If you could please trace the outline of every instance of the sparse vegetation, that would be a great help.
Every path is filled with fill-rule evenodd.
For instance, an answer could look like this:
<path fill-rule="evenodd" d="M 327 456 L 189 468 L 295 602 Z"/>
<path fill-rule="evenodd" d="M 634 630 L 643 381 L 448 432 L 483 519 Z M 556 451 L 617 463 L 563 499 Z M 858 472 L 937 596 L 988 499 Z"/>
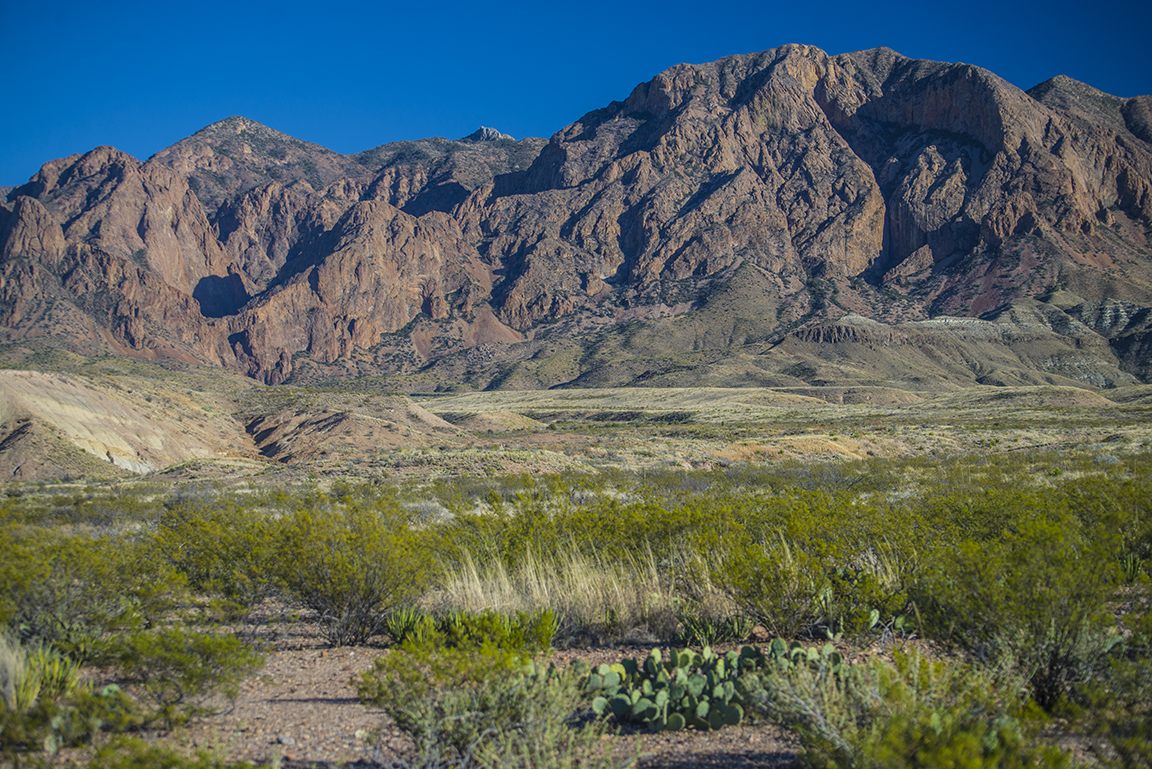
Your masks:
<path fill-rule="evenodd" d="M 1008 452 L 994 457 L 874 459 L 834 463 L 734 464 L 709 470 L 660 469 L 543 476 L 518 475 L 273 489 L 149 486 L 134 494 L 97 488 L 56 495 L 29 487 L 5 498 L 0 609 L 14 644 L 55 656 L 63 672 L 34 700 L 6 698 L 4 750 L 13 755 L 93 740 L 102 745 L 111 732 L 200 718 L 259 664 L 259 655 L 226 632 L 259 644 L 269 606 L 319 622 L 329 643 L 393 645 L 362 694 L 367 702 L 388 702 L 418 746 L 415 766 L 455 761 L 480 766 L 530 755 L 521 735 L 591 766 L 619 760 L 596 750 L 604 726 L 581 726 L 597 711 L 634 725 L 693 728 L 774 718 L 799 733 L 812 766 L 940 765 L 946 755 L 963 755 L 972 767 L 1056 760 L 1043 711 L 1061 717 L 1061 733 L 1100 744 L 1135 767 L 1148 750 L 1138 726 L 1148 719 L 1142 692 L 1148 658 L 1148 559 L 1152 528 L 1152 455 L 1108 444 L 1108 463 L 1098 451 Z M 551 647 L 627 640 L 651 645 L 749 643 L 764 632 L 801 641 L 805 649 L 834 644 L 839 663 L 807 657 L 788 668 L 760 661 L 793 655 L 770 644 L 724 672 L 734 689 L 715 718 L 678 698 L 682 725 L 666 700 L 632 714 L 632 687 L 646 699 L 639 660 L 609 694 L 570 671 L 549 671 L 541 657 Z M 907 654 L 888 661 L 847 660 L 846 650 L 895 644 L 911 643 Z M 79 664 L 121 687 L 97 692 L 65 683 Z M 685 675 L 707 676 L 711 658 L 704 653 Z M 631 702 L 626 715 L 610 704 L 623 695 Z M 514 713 L 550 713 L 535 722 Z M 655 670 L 649 688 L 664 687 Z"/>
<path fill-rule="evenodd" d="M 609 745 L 601 740 L 605 726 L 597 721 L 580 723 L 584 695 L 577 671 L 562 671 L 531 658 L 546 649 L 543 636 L 525 637 L 522 631 L 543 626 L 540 621 L 503 622 L 498 614 L 459 616 L 456 631 L 450 621 L 445 631 L 424 639 L 409 638 L 387 657 L 377 659 L 373 670 L 364 674 L 356 689 L 363 703 L 382 708 L 415 742 L 415 754 L 406 767 L 537 767 L 542 766 L 599 768 L 624 767 L 633 763 L 614 756 Z"/>
<path fill-rule="evenodd" d="M 1028 706 L 1020 684 L 1009 671 L 970 666 L 962 662 L 928 659 L 916 653 L 897 652 L 893 663 L 878 659 L 837 669 L 824 660 L 785 669 L 769 669 L 756 692 L 760 709 L 796 731 L 803 745 L 802 760 L 807 767 L 867 767 L 902 769 L 909 767 L 1058 767 L 1071 765 L 1067 755 L 1055 747 L 1036 742 L 1041 720 Z"/>

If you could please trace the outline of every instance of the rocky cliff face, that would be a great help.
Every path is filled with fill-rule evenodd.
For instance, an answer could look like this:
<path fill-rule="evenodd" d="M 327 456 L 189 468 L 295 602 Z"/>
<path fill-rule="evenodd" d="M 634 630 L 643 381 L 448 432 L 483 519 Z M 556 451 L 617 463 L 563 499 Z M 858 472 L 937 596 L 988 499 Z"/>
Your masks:
<path fill-rule="evenodd" d="M 1152 97 L 1116 98 L 1061 76 L 1024 92 L 977 67 L 910 60 L 884 48 L 832 57 L 810 46 L 789 46 L 701 65 L 678 65 L 545 140 L 514 140 L 490 128 L 455 141 L 398 142 L 346 157 L 238 117 L 222 120 L 142 163 L 108 147 L 49 163 L 0 210 L 0 318 L 7 341 L 54 334 L 78 349 L 206 361 L 274 383 L 301 376 L 445 373 L 416 383 L 539 386 L 575 381 L 607 366 L 604 355 L 630 359 L 760 344 L 753 352 L 798 345 L 819 358 L 818 347 L 860 343 L 860 326 L 837 324 L 841 316 L 863 317 L 885 326 L 867 333 L 920 347 L 931 342 L 899 325 L 944 316 L 1027 325 L 1060 349 L 1089 351 L 1098 368 L 1077 377 L 1073 368 L 1044 374 L 1094 385 L 1148 376 L 1152 295 Z M 1045 370 L 1046 361 L 1015 355 L 1011 370 Z M 1023 300 L 1043 304 L 1036 314 L 1007 311 Z"/>

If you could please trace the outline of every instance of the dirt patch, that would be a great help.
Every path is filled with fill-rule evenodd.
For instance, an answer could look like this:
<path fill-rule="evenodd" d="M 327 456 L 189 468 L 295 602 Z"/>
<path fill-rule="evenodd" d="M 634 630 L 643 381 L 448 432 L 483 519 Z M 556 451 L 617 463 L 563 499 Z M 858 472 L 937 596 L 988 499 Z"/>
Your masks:
<path fill-rule="evenodd" d="M 286 463 L 305 462 L 323 459 L 357 458 L 400 449 L 456 442 L 460 434 L 457 428 L 402 396 L 344 396 L 340 398 L 331 395 L 323 403 L 294 405 L 250 420 L 245 427 L 264 456 Z"/>
<path fill-rule="evenodd" d="M 371 668 L 374 658 L 390 652 L 373 646 L 325 649 L 314 626 L 307 626 L 280 640 L 261 671 L 246 680 L 232 710 L 204 720 L 169 737 L 184 747 L 206 749 L 230 762 L 279 760 L 289 767 L 385 766 L 409 754 L 413 744 L 381 711 L 360 705 L 352 680 Z M 649 769 L 687 769 L 691 767 L 795 767 L 797 742 L 791 735 L 772 725 L 758 724 L 707 732 L 687 731 L 656 735 L 628 729 L 608 738 L 622 754 L 641 756 L 637 766 Z M 648 647 L 619 646 L 557 651 L 551 659 L 560 667 L 580 658 L 591 665 L 616 661 L 626 656 L 644 658 Z M 378 729 L 381 735 L 374 746 L 367 737 Z"/>

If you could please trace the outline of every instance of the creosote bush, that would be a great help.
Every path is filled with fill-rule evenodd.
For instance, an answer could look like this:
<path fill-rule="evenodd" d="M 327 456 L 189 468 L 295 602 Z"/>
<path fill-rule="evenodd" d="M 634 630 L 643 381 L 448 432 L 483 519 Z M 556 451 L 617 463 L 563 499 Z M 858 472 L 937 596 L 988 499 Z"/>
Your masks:
<path fill-rule="evenodd" d="M 918 587 L 918 603 L 926 632 L 965 652 L 983 664 L 994 665 L 1010 659 L 1028 678 L 1036 702 L 1049 711 L 1076 685 L 1089 681 L 1108 667 L 1108 655 L 1121 641 L 1107 604 L 1118 581 L 1106 534 L 1099 530 L 1087 534 L 1075 519 L 1068 518 L 1020 520 L 999 539 L 964 540 L 951 550 L 942 550 Z"/>
<path fill-rule="evenodd" d="M 210 500 L 178 500 L 166 504 L 157 522 L 156 545 L 161 554 L 197 593 L 219 599 L 226 620 L 244 620 L 262 600 L 275 594 L 279 588 L 278 569 L 279 522 L 270 515 L 249 510 L 236 498 Z"/>
<path fill-rule="evenodd" d="M 728 591 L 742 612 L 766 628 L 771 634 L 784 637 L 795 637 L 811 622 L 817 610 L 816 604 L 821 568 L 819 560 L 804 550 L 796 548 L 780 538 L 764 543 L 754 541 L 738 543 L 719 558 L 711 580 Z"/>
<path fill-rule="evenodd" d="M 1119 653 L 1112 656 L 1108 669 L 1100 676 L 1076 686 L 1072 696 L 1065 702 L 1060 714 L 1083 726 L 1089 734 L 1110 748 L 1108 765 L 1127 769 L 1152 769 L 1152 702 L 1149 697 L 1152 686 L 1152 614 L 1149 610 L 1149 600 L 1146 596 L 1136 610 L 1124 617 L 1130 633 Z"/>
<path fill-rule="evenodd" d="M 234 700 L 240 681 L 263 665 L 263 656 L 233 636 L 195 631 L 185 627 L 172 627 L 166 629 L 131 633 L 111 642 L 105 654 L 107 661 L 114 664 L 122 680 L 135 686 L 143 698 L 153 704 L 153 716 L 169 727 L 216 711 L 204 705 L 209 698 L 220 694 Z"/>
<path fill-rule="evenodd" d="M 639 639 L 649 643 L 744 636 L 749 619 L 780 636 L 872 642 L 914 631 L 959 654 L 958 676 L 978 680 L 1010 664 L 1038 702 L 1137 767 L 1145 754 L 1147 644 L 1134 628 L 1147 609 L 1152 533 L 1152 455 L 1127 455 L 1117 463 L 1095 464 L 1091 455 L 1019 452 L 990 458 L 879 460 L 822 465 L 737 465 L 717 471 L 606 472 L 598 476 L 475 478 L 419 483 L 399 490 L 406 508 L 382 484 L 260 492 L 195 488 L 164 499 L 156 490 L 125 496 L 122 516 L 115 491 L 9 495 L 0 501 L 0 620 L 27 649 L 45 648 L 79 661 L 116 661 L 108 648 L 126 654 L 105 670 L 141 699 L 130 718 L 82 688 L 59 699 L 43 695 L 21 715 L 20 751 L 31 750 L 53 732 L 48 722 L 67 713 L 64 743 L 92 733 L 91 713 L 105 728 L 165 712 L 184 719 L 221 679 L 195 679 L 197 666 L 223 663 L 241 649 L 162 650 L 134 644 L 174 626 L 216 638 L 219 622 L 242 623 L 254 607 L 315 610 L 330 644 L 360 643 L 382 632 L 413 638 L 395 653 L 426 681 L 405 684 L 400 668 L 388 686 L 426 686 L 429 675 L 462 702 L 420 717 L 429 733 L 449 734 L 449 712 L 480 712 L 468 687 L 491 686 L 489 701 L 546 696 L 521 680 L 532 676 L 500 659 L 521 660 L 528 646 L 490 639 L 510 618 L 551 610 L 561 643 Z M 1022 756 L 1032 741 L 1027 710 L 1008 694 L 979 695 L 980 708 L 940 699 L 938 723 L 918 710 L 848 708 L 869 728 L 859 755 L 883 765 L 948 763 L 952 754 L 972 757 L 973 739 L 984 752 L 1001 716 L 1018 720 Z M 471 636 L 447 644 L 436 623 L 457 613 L 470 616 L 494 647 L 483 669 L 453 678 L 452 668 L 474 664 L 454 651 Z M 851 673 L 880 680 L 892 695 L 926 703 L 909 671 Z M 1016 733 L 1010 728 L 996 748 L 970 760 L 1010 762 Z M 437 738 L 427 761 L 459 762 L 467 746 L 448 748 Z M 167 705 L 150 695 L 144 679 L 159 681 L 169 703 L 186 686 L 183 703 Z M 447 671 L 421 655 L 429 642 L 446 650 Z M 582 734 L 566 716 L 554 739 Z M 493 743 L 469 757 L 515 754 Z M 917 744 L 927 758 L 907 757 L 900 744 Z M 447 509 L 452 515 L 429 517 L 405 511 Z M 432 613 L 429 631 L 416 606 Z M 1112 633 L 1113 615 L 1121 617 L 1122 633 Z"/>
<path fill-rule="evenodd" d="M 370 506 L 363 506 L 353 503 L 336 506 L 298 509 L 284 518 L 278 556 L 283 579 L 290 592 L 306 606 L 317 612 L 328 642 L 335 646 L 362 643 L 383 630 L 388 616 L 393 610 L 410 602 L 420 591 L 430 571 L 430 554 L 422 545 L 418 533 L 410 529 L 402 509 L 393 500 Z"/>
<path fill-rule="evenodd" d="M 94 538 L 62 534 L 54 530 L 21 527 L 0 531 L 0 549 L 6 554 L 0 567 L 0 623 L 6 622 L 21 640 L 48 644 L 80 660 L 89 658 L 105 635 L 140 622 L 144 617 L 160 613 L 170 606 L 169 585 L 179 586 L 179 579 L 152 556 L 150 542 L 124 536 Z"/>
<path fill-rule="evenodd" d="M 165 746 L 126 736 L 120 736 L 101 746 L 87 765 L 86 769 L 227 769 L 228 764 L 201 749 L 191 756 Z"/>
<path fill-rule="evenodd" d="M 835 667 L 822 662 L 783 669 L 769 667 L 760 678 L 762 688 L 753 691 L 758 710 L 799 734 L 804 765 L 822 769 L 936 769 L 950 767 L 967 769 L 1070 766 L 1063 751 L 1036 744 L 1038 713 L 1028 707 L 1022 682 L 1010 671 L 971 667 L 956 662 L 932 661 L 917 654 L 896 653 L 894 664 L 875 658 L 865 663 Z"/>

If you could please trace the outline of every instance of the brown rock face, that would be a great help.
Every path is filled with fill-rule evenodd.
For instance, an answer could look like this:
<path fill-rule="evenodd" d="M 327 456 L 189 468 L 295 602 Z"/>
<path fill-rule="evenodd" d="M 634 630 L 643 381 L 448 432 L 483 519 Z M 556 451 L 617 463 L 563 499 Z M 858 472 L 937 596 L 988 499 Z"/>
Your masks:
<path fill-rule="evenodd" d="M 432 213 L 416 219 L 381 201 L 355 203 L 328 234 L 327 241 L 331 253 L 289 278 L 284 284 L 268 291 L 233 319 L 234 334 L 230 338 L 237 359 L 248 366 L 249 373 L 275 383 L 291 370 L 281 364 L 285 353 L 304 349 L 323 364 L 351 356 L 355 350 L 376 347 L 382 335 L 399 330 L 421 314 L 440 321 L 454 315 L 471 316 L 474 304 L 486 300 L 492 282 L 475 249 L 461 239 L 457 223 L 446 214 Z M 296 323 L 282 323 L 284 317 L 296 318 Z"/>
<path fill-rule="evenodd" d="M 157 164 L 143 164 L 113 148 L 101 147 L 82 156 L 55 161 L 44 166 L 34 179 L 13 194 L 36 197 L 60 224 L 67 241 L 83 243 L 116 255 L 129 258 L 156 273 L 167 285 L 190 295 L 204 277 L 227 274 L 227 264 L 200 202 L 188 187 L 187 179 Z"/>
<path fill-rule="evenodd" d="M 243 192 L 275 182 L 309 191 L 321 189 L 338 180 L 366 176 L 370 171 L 355 160 L 314 144 L 302 141 L 237 115 L 220 121 L 156 154 L 153 158 L 157 165 L 164 166 L 189 179 L 198 196 L 209 210 L 213 211 Z"/>
<path fill-rule="evenodd" d="M 1146 378 L 1148 333 L 1143 310 L 1152 306 L 1152 97 L 1116 98 L 1059 75 L 1026 93 L 976 66 L 910 60 L 884 48 L 832 57 L 813 47 L 794 45 L 701 65 L 677 65 L 554 135 L 550 140 L 513 140 L 489 128 L 457 142 L 441 139 L 394 143 L 346 157 L 238 117 L 212 125 L 142 163 L 107 147 L 48 164 L 0 210 L 0 309 L 7 339 L 55 333 L 76 345 L 142 355 L 174 355 L 217 363 L 272 383 L 291 379 L 301 356 L 331 375 L 409 372 L 478 344 L 512 344 L 492 367 L 539 356 L 547 339 L 581 339 L 638 320 L 664 330 L 662 318 L 697 313 L 675 333 L 645 332 L 614 354 L 631 355 L 757 343 L 858 344 L 826 324 L 847 313 L 889 323 L 1001 313 L 1015 302 L 1067 291 L 1075 295 L 1040 332 L 1098 356 L 1116 382 L 1115 367 Z M 539 385 L 573 381 L 599 363 L 591 354 L 578 363 L 540 367 Z M 1107 301 L 1127 303 L 1128 325 L 1107 324 L 1093 307 Z M 723 312 L 719 294 L 736 303 Z M 1021 366 L 1046 365 L 1026 355 Z"/>

